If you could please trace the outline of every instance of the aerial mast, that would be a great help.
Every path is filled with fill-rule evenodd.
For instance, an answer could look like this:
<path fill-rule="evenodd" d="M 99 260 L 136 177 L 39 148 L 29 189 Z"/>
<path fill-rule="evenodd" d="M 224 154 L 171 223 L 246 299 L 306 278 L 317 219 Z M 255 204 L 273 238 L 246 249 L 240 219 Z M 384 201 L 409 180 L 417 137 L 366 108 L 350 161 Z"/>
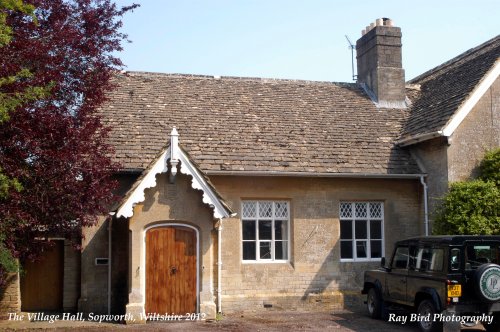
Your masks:
<path fill-rule="evenodd" d="M 346 38 L 349 45 L 349 49 L 351 50 L 351 61 L 352 73 L 352 77 L 353 81 L 356 81 L 357 79 L 357 75 L 355 74 L 354 61 L 354 51 L 356 48 L 356 47 L 351 41 L 347 35 L 345 35 L 345 39 Z"/>

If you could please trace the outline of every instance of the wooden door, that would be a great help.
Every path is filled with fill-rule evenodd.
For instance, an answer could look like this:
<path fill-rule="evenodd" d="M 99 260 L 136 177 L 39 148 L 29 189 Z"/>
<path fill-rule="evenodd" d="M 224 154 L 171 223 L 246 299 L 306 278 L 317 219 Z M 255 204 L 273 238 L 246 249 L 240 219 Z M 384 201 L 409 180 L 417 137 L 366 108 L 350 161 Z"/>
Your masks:
<path fill-rule="evenodd" d="M 23 265 L 23 272 L 21 276 L 20 286 L 21 290 L 21 310 L 26 311 L 53 312 L 62 311 L 63 303 L 64 250 L 64 240 L 57 240 L 52 248 L 42 254 L 41 259 L 35 262 L 26 261 Z"/>
<path fill-rule="evenodd" d="M 146 313 L 171 314 L 177 314 L 196 313 L 197 298 L 196 241 L 195 230 L 185 227 L 170 226 L 150 229 L 146 235 Z"/>

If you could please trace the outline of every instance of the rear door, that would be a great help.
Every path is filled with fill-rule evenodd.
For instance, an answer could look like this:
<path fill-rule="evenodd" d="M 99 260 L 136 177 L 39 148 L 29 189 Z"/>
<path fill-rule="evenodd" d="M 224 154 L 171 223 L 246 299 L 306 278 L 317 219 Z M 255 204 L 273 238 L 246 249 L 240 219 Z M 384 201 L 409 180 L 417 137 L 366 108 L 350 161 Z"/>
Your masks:
<path fill-rule="evenodd" d="M 21 307 L 22 311 L 33 312 L 39 311 L 50 312 L 57 312 L 62 311 L 63 303 L 64 244 L 63 240 L 55 240 L 53 246 L 42 253 L 40 258 L 35 262 L 27 261 L 23 263 L 23 272 L 21 276 L 20 286 L 21 294 Z"/>
<path fill-rule="evenodd" d="M 476 274 L 478 269 L 484 264 L 489 264 L 491 263 L 500 265 L 500 242 L 492 240 L 485 240 L 477 241 L 471 240 L 465 242 L 463 255 L 464 257 L 464 271 L 465 277 L 460 282 L 464 285 L 461 300 L 472 301 L 479 301 L 476 288 Z M 490 281 L 495 281 L 495 278 Z"/>

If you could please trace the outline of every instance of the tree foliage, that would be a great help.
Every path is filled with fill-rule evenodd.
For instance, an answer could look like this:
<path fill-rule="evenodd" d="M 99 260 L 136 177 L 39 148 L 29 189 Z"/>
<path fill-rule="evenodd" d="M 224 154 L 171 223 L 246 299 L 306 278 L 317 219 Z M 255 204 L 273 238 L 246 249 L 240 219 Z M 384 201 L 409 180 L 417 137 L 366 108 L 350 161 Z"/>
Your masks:
<path fill-rule="evenodd" d="M 6 45 L 11 41 L 12 35 L 12 29 L 7 23 L 7 18 L 9 11 L 17 11 L 24 14 L 33 15 L 34 7 L 30 5 L 27 5 L 20 0 L 0 0 L 0 48 Z M 28 70 L 21 70 L 21 72 L 15 75 L 6 77 L 0 77 L 0 124 L 8 119 L 9 111 L 13 110 L 18 106 L 25 97 L 22 92 L 17 92 L 13 94 L 2 93 L 2 87 L 11 83 L 18 79 L 29 75 Z M 12 255 L 10 251 L 5 248 L 4 243 L 6 234 L 0 232 L 0 288 L 4 287 L 5 279 L 3 277 L 6 273 L 18 270 L 18 266 L 17 262 Z M 0 169 L 0 199 L 7 198 L 9 190 L 14 190 L 19 191 L 22 189 L 20 183 L 15 179 L 8 178 Z"/>
<path fill-rule="evenodd" d="M 479 179 L 473 181 L 452 183 L 448 194 L 444 197 L 442 205 L 435 221 L 434 233 L 439 234 L 447 234 L 500 235 L 500 181 L 500 148 L 487 153 L 480 167 L 481 173 Z"/>
<path fill-rule="evenodd" d="M 1 243 L 14 257 L 34 259 L 49 242 L 40 240 L 52 236 L 71 238 L 78 244 L 81 236 L 81 227 L 93 225 L 99 215 L 106 213 L 107 207 L 113 199 L 112 191 L 114 186 L 111 176 L 118 166 L 111 161 L 112 148 L 104 142 L 109 129 L 102 126 L 96 111 L 105 100 L 105 95 L 112 88 L 111 77 L 123 64 L 114 54 L 121 49 L 121 44 L 127 37 L 119 31 L 121 24 L 120 17 L 137 5 L 119 8 L 109 0 L 24 0 L 24 4 L 33 8 L 33 16 L 17 10 L 4 10 L 6 29 L 9 41 L 0 48 L 0 93 L 4 96 L 24 96 L 8 108 L 7 117 L 0 124 L 0 167 L 5 185 L 0 186 L 0 239 Z M 4 3 L 17 3 L 18 1 L 0 0 Z"/>
<path fill-rule="evenodd" d="M 25 3 L 21 0 L 0 0 L 0 47 L 4 46 L 10 42 L 12 35 L 12 29 L 7 23 L 7 19 L 9 12 L 15 11 L 26 14 L 32 15 L 34 10 L 33 6 Z"/>
<path fill-rule="evenodd" d="M 10 111 L 21 105 L 23 101 L 34 100 L 42 97 L 49 90 L 47 88 L 32 86 L 26 86 L 24 91 L 19 91 L 7 92 L 3 91 L 7 86 L 21 80 L 29 79 L 32 75 L 26 68 L 22 68 L 19 72 L 6 76 L 0 76 L 0 123 L 8 120 Z M 15 13 L 25 16 L 25 19 L 29 19 L 36 23 L 36 18 L 34 14 L 34 6 L 26 3 L 20 0 L 0 0 L 0 48 L 8 45 L 12 39 L 12 27 L 7 23 L 8 13 Z M 7 181 L 2 184 L 7 184 Z"/>

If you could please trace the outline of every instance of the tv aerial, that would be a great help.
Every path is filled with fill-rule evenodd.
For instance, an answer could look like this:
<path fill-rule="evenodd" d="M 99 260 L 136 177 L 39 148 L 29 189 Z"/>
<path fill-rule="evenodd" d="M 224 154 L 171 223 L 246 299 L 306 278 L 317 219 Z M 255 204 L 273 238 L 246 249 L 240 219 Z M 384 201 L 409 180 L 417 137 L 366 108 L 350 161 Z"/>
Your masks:
<path fill-rule="evenodd" d="M 353 81 L 356 81 L 357 79 L 357 75 L 355 74 L 354 61 L 354 51 L 356 48 L 356 47 L 351 41 L 347 35 L 345 35 L 345 37 L 349 45 L 350 46 L 348 46 L 351 51 L 351 59 L 352 77 Z"/>

